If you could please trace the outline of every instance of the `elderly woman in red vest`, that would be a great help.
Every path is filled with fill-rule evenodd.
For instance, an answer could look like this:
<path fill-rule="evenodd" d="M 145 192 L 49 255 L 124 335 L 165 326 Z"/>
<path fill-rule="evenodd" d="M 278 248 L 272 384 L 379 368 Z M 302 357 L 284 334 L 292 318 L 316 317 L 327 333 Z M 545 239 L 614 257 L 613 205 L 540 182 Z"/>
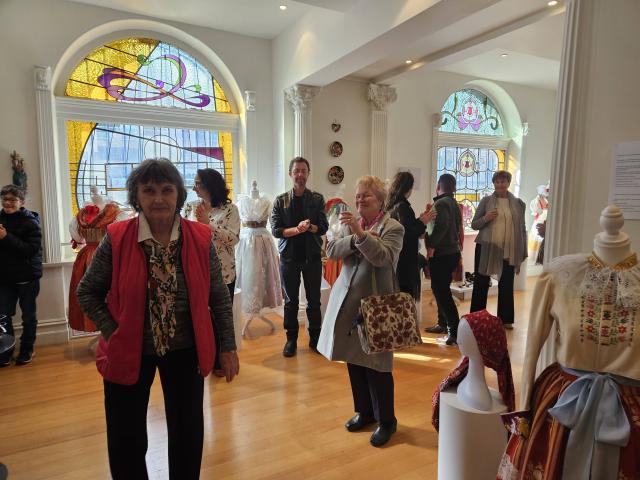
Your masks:
<path fill-rule="evenodd" d="M 157 369 L 162 383 L 168 432 L 169 474 L 171 479 L 199 479 L 203 442 L 203 379 L 211 372 L 217 348 L 226 380 L 231 381 L 239 370 L 229 292 L 223 280 L 220 263 L 211 240 L 211 230 L 208 226 L 182 219 L 178 214 L 188 196 L 179 172 L 168 159 L 149 159 L 134 169 L 127 180 L 128 201 L 139 214 L 135 218 L 110 225 L 95 254 L 95 258 L 76 291 L 80 305 L 102 334 L 96 357 L 97 366 L 104 379 L 105 405 L 110 470 L 114 479 L 148 479 L 145 461 L 147 446 L 146 416 L 151 386 Z M 220 344 L 214 343 L 214 328 Z"/>

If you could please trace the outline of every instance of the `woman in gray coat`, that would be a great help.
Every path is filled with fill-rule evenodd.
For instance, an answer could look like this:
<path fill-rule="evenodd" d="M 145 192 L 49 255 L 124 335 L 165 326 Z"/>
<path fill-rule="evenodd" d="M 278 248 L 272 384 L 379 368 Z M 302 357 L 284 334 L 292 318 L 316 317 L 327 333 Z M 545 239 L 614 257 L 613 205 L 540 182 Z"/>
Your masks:
<path fill-rule="evenodd" d="M 396 291 L 394 273 L 403 243 L 404 227 L 382 211 L 386 196 L 386 191 L 383 182 L 375 176 L 363 176 L 356 183 L 356 205 L 360 218 L 348 211 L 341 214 L 340 219 L 342 235 L 329 241 L 326 254 L 332 259 L 343 259 L 343 264 L 339 277 L 333 286 L 325 315 L 317 350 L 330 360 L 346 361 L 353 395 L 355 415 L 345 425 L 348 431 L 355 432 L 377 421 L 378 426 L 369 440 L 372 445 L 378 447 L 386 444 L 398 427 L 394 412 L 394 386 L 392 372 L 393 353 L 389 352 L 365 354 L 353 325 L 358 315 L 361 299 L 373 294 L 371 276 L 375 275 L 379 295 Z"/>
<path fill-rule="evenodd" d="M 472 312 L 485 309 L 490 282 L 490 275 L 499 277 L 497 315 L 502 321 L 506 328 L 513 328 L 514 318 L 514 302 L 513 293 L 514 277 L 527 255 L 527 235 L 525 223 L 525 203 L 508 191 L 512 176 L 508 171 L 500 170 L 493 174 L 492 180 L 495 189 L 494 193 L 481 200 L 471 223 L 472 228 L 479 231 L 476 240 L 473 289 L 470 311 Z"/>

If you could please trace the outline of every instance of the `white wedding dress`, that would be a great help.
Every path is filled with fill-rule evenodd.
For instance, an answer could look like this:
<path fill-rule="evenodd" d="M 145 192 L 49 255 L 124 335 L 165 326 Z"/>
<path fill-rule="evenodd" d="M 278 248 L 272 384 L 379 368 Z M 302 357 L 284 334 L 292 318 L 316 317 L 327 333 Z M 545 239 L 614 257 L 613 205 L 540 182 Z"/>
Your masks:
<path fill-rule="evenodd" d="M 242 224 L 239 242 L 236 249 L 236 286 L 242 290 L 241 308 L 244 313 L 253 314 L 259 313 L 262 308 L 273 308 L 282 305 L 282 294 L 279 269 L 279 259 L 271 233 L 266 228 L 268 219 L 271 209 L 271 202 L 263 195 L 256 199 L 246 196 L 241 197 L 237 203 Z"/>

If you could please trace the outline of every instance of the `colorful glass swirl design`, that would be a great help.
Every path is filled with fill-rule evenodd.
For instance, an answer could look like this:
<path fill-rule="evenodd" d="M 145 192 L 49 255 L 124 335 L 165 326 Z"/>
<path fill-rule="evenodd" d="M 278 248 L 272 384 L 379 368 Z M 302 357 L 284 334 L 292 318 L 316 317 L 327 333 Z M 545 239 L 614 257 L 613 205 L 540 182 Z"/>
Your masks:
<path fill-rule="evenodd" d="M 207 106 L 211 100 L 209 96 L 200 93 L 190 98 L 199 99 L 199 101 L 191 101 L 175 95 L 176 92 L 183 88 L 187 78 L 187 72 L 185 64 L 178 56 L 167 54 L 149 61 L 142 54 L 137 57 L 141 65 L 149 65 L 154 62 L 164 60 L 169 62 L 177 69 L 178 73 L 177 83 L 172 86 L 169 90 L 165 90 L 165 81 L 158 79 L 152 82 L 134 73 L 118 68 L 108 67 L 103 69 L 103 74 L 97 78 L 97 82 L 104 87 L 108 94 L 119 100 L 124 100 L 136 102 L 146 102 L 160 99 L 170 96 L 175 99 L 188 105 L 201 108 Z M 159 91 L 157 95 L 141 97 L 129 96 L 125 95 L 126 88 L 113 82 L 119 79 L 125 79 L 139 82 Z M 201 92 L 201 87 L 198 83 L 189 87 L 197 92 Z"/>

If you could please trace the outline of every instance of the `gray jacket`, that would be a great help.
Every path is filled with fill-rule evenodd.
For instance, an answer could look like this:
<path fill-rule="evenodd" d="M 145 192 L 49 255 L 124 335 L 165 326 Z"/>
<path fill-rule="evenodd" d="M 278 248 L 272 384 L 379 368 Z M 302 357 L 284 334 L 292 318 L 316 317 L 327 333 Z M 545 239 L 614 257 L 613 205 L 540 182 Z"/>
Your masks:
<path fill-rule="evenodd" d="M 362 349 L 357 331 L 350 332 L 359 311 L 361 299 L 373 294 L 372 287 L 372 271 L 375 275 L 379 294 L 394 293 L 394 272 L 403 243 L 404 227 L 386 214 L 373 230 L 380 235 L 377 238 L 368 234 L 362 242 L 355 242 L 353 234 L 331 241 L 327 247 L 327 254 L 330 259 L 343 259 L 343 265 L 339 276 L 331 291 L 317 348 L 328 360 L 343 361 L 385 372 L 392 371 L 393 353 L 387 352 L 366 355 Z"/>

